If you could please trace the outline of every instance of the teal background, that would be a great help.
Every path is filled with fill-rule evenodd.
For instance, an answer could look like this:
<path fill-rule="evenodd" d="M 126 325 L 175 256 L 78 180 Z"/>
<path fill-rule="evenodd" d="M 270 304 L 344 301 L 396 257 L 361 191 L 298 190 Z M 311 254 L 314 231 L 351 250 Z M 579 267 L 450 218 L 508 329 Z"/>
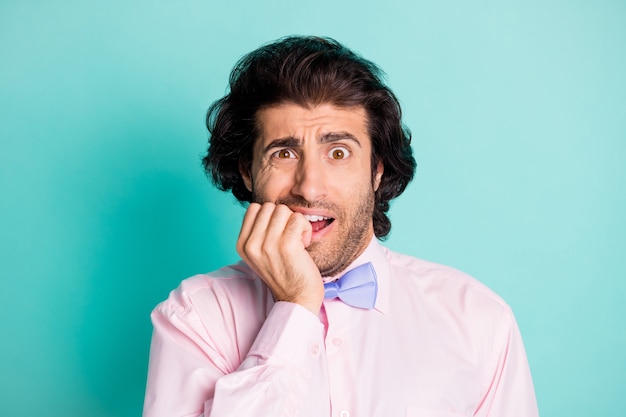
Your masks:
<path fill-rule="evenodd" d="M 622 1 L 339 1 L 291 2 L 286 0 L 250 1 L 2 1 L 0 8 L 0 333 L 0 415 L 5 416 L 137 416 L 141 414 L 151 328 L 148 312 L 184 278 L 236 260 L 234 244 L 243 210 L 232 198 L 213 189 L 199 167 L 207 136 L 203 122 L 207 106 L 225 92 L 228 72 L 238 57 L 267 41 L 290 33 L 332 35 L 382 66 L 401 101 L 419 165 L 415 181 L 392 207 L 393 232 L 387 243 L 393 249 L 460 268 L 479 278 L 511 303 L 523 333 L 542 416 L 624 416 L 623 397 L 626 388 L 625 267 L 626 227 L 625 158 L 626 144 L 626 4 Z"/>

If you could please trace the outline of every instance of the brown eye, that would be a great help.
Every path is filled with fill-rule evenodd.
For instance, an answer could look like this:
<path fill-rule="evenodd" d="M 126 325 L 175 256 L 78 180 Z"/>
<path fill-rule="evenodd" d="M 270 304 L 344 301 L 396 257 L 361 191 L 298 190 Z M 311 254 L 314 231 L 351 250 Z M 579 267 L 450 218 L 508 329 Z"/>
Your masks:
<path fill-rule="evenodd" d="M 334 149 L 333 147 L 329 153 L 329 157 L 332 159 L 337 160 L 341 160 L 347 158 L 350 154 L 348 150 L 346 148 L 342 147 L 335 147 Z"/>
<path fill-rule="evenodd" d="M 277 151 L 275 154 L 276 157 L 280 159 L 286 159 L 295 158 L 295 156 L 293 152 L 291 150 L 287 149 L 284 149 Z"/>

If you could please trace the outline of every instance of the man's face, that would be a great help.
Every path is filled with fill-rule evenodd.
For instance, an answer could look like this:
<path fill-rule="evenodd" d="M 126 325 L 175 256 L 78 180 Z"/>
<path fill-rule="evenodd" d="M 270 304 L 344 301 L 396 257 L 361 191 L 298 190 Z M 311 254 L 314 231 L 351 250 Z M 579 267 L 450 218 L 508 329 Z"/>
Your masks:
<path fill-rule="evenodd" d="M 365 248 L 373 236 L 372 216 L 374 204 L 374 193 L 378 187 L 383 171 L 382 162 L 377 165 L 373 178 L 371 163 L 371 140 L 368 134 L 366 112 L 362 107 L 341 108 L 327 103 L 309 108 L 290 103 L 285 103 L 259 111 L 257 117 L 259 135 L 253 149 L 253 159 L 250 173 L 242 172 L 244 182 L 253 195 L 254 201 L 259 203 L 268 202 L 287 205 L 291 210 L 305 215 L 312 225 L 312 244 L 306 248 L 323 276 L 333 276 L 347 267 Z"/>

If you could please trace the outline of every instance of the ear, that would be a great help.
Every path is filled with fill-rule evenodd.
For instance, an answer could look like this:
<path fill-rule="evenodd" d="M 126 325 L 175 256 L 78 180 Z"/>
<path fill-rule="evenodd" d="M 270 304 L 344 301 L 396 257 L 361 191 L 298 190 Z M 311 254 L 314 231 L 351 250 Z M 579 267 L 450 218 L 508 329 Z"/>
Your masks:
<path fill-rule="evenodd" d="M 374 191 L 377 191 L 379 187 L 384 170 L 384 166 L 382 162 L 383 161 L 378 161 L 375 174 L 374 177 L 373 185 Z"/>
<path fill-rule="evenodd" d="M 248 190 L 248 191 L 252 192 L 252 179 L 250 174 L 250 170 L 246 168 L 240 163 L 239 164 L 239 171 L 242 177 L 244 184 Z"/>

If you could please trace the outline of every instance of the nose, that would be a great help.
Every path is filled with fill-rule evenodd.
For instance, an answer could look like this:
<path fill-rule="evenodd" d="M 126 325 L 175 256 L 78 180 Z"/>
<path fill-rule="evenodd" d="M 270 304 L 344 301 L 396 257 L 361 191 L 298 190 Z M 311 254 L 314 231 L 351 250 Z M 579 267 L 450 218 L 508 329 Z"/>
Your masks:
<path fill-rule="evenodd" d="M 326 174 L 324 170 L 323 163 L 320 159 L 313 157 L 308 157 L 304 156 L 299 161 L 295 174 L 295 178 L 294 185 L 292 189 L 292 194 L 301 197 L 310 202 L 314 202 L 324 198 L 327 194 Z"/>

